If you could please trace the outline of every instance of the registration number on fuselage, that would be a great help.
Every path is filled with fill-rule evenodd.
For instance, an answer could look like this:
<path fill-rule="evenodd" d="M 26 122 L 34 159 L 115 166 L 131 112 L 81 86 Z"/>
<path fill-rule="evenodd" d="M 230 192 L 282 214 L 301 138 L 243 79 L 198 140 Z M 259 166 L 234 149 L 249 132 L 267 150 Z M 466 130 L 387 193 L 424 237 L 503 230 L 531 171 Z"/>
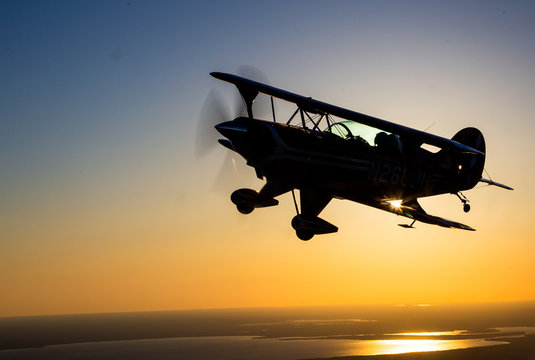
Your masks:
<path fill-rule="evenodd" d="M 381 183 L 385 183 L 394 185 L 409 186 L 413 188 L 420 187 L 424 188 L 428 186 L 431 180 L 431 174 L 422 170 L 418 170 L 415 174 L 411 174 L 406 167 L 402 167 L 398 165 L 394 165 L 387 163 L 378 162 L 374 161 L 370 161 L 370 166 L 368 176 L 368 180 Z"/>

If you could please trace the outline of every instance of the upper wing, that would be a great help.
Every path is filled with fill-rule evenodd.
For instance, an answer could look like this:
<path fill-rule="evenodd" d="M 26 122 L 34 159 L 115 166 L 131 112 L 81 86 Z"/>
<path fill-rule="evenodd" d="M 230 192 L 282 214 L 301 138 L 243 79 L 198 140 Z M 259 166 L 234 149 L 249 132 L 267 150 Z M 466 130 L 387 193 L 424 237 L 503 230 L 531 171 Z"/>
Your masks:
<path fill-rule="evenodd" d="M 330 114 L 337 117 L 353 121 L 389 132 L 394 133 L 418 143 L 425 143 L 436 146 L 441 148 L 454 149 L 462 152 L 476 154 L 483 154 L 481 151 L 462 144 L 456 141 L 384 120 L 363 114 L 306 97 L 287 91 L 231 74 L 218 72 L 212 72 L 211 75 L 217 79 L 229 82 L 237 86 L 240 92 L 249 94 L 258 92 L 290 102 L 294 103 L 300 108 L 310 113 L 323 114 Z"/>
<path fill-rule="evenodd" d="M 454 228 L 466 230 L 475 231 L 475 229 L 469 226 L 464 224 L 428 214 L 425 211 L 415 199 L 408 202 L 403 203 L 398 207 L 393 207 L 389 202 L 381 202 L 376 204 L 376 206 L 384 210 L 415 220 L 426 223 L 449 228 Z"/>

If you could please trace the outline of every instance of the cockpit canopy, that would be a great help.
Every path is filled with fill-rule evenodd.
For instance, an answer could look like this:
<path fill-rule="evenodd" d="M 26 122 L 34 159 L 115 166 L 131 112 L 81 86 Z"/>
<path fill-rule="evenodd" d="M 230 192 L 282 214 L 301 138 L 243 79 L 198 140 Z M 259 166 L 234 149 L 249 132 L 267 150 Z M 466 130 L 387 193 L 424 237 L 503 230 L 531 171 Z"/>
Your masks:
<path fill-rule="evenodd" d="M 349 141 L 353 141 L 390 153 L 401 153 L 402 149 L 402 144 L 398 135 L 394 134 L 372 127 L 352 121 L 343 121 L 332 124 L 323 131 L 329 133 L 330 133 Z"/>

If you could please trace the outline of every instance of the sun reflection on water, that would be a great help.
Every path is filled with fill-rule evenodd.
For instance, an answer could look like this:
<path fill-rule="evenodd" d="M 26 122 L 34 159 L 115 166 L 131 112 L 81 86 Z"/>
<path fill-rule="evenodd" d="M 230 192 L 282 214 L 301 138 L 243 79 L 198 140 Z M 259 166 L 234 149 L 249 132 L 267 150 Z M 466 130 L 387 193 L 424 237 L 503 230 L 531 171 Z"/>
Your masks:
<path fill-rule="evenodd" d="M 394 354 L 415 352 L 436 351 L 458 348 L 451 341 L 445 340 L 379 340 L 375 341 L 376 348 L 374 353 L 379 354 Z"/>
<path fill-rule="evenodd" d="M 460 335 L 466 331 L 464 330 L 455 330 L 451 331 L 445 331 L 425 332 L 413 332 L 395 333 L 391 335 L 415 336 L 443 336 Z"/>

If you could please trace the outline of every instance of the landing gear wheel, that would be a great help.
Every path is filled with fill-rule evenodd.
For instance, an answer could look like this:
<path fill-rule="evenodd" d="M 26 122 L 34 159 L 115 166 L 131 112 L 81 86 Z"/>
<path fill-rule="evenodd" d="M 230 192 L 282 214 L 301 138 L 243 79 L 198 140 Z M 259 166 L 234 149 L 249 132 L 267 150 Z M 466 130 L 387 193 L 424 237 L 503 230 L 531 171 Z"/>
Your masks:
<path fill-rule="evenodd" d="M 299 239 L 305 241 L 307 241 L 311 239 L 314 235 L 314 233 L 313 232 L 309 230 L 299 229 L 300 230 L 296 230 L 296 234 Z"/>
<path fill-rule="evenodd" d="M 231 194 L 231 200 L 236 206 L 238 211 L 243 214 L 250 214 L 255 208 L 255 201 L 259 193 L 251 189 L 238 189 Z"/>
<path fill-rule="evenodd" d="M 255 208 L 253 204 L 245 203 L 244 205 L 243 203 L 237 205 L 237 210 L 242 214 L 248 214 L 252 213 Z"/>
<path fill-rule="evenodd" d="M 469 204 L 468 205 L 469 200 L 460 192 L 455 193 L 455 194 L 463 204 L 463 210 L 466 214 L 467 213 L 469 212 L 471 208 Z"/>

